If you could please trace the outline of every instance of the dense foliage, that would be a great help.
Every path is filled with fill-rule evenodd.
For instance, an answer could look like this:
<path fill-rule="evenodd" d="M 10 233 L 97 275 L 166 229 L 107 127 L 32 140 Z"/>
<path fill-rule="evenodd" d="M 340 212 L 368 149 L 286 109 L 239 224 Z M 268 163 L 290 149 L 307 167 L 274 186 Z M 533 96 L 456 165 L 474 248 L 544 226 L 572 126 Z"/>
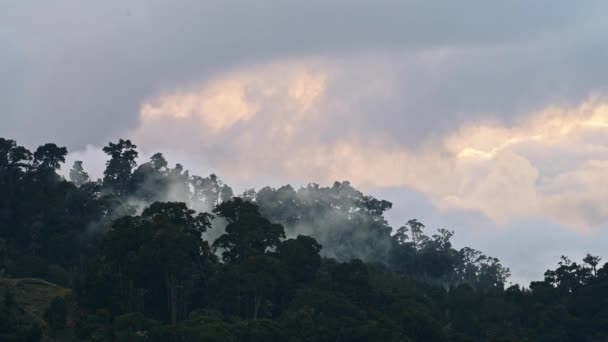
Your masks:
<path fill-rule="evenodd" d="M 67 180 L 57 173 L 68 151 L 52 143 L 41 146 L 32 153 L 14 141 L 0 138 L 0 277 L 5 278 L 41 278 L 73 290 L 73 298 L 49 298 L 42 322 L 29 322 L 8 287 L 0 300 L 0 338 L 9 341 L 36 341 L 42 338 L 99 341 L 571 341 L 606 341 L 608 337 L 608 264 L 601 265 L 601 258 L 589 255 L 579 264 L 564 257 L 555 270 L 546 271 L 544 281 L 532 282 L 527 290 L 516 285 L 504 288 L 510 273 L 498 260 L 471 248 L 455 249 L 451 242 L 452 231 L 440 229 L 428 236 L 422 223 L 412 219 L 394 230 L 383 217 L 392 204 L 361 193 L 347 182 L 337 182 L 329 188 L 313 184 L 295 191 L 290 185 L 274 189 L 269 187 L 237 195 L 215 175 L 204 177 L 191 175 L 179 164 L 171 168 L 161 154 L 154 154 L 150 161 L 137 166 L 138 149 L 129 139 L 110 144 L 102 149 L 109 157 L 102 180 L 91 180 L 80 160 L 74 163 Z"/>

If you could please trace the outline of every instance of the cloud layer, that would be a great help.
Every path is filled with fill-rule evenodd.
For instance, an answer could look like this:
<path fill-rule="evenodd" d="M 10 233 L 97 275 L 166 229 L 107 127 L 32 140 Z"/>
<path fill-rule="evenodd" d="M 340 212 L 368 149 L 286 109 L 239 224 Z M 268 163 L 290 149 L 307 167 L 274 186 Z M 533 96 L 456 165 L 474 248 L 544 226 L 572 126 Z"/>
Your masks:
<path fill-rule="evenodd" d="M 383 121 L 366 123 L 392 130 L 403 129 L 407 124 L 426 134 L 433 129 L 449 130 L 462 119 L 491 112 L 507 119 L 527 111 L 525 107 L 545 105 L 547 100 L 571 101 L 592 89 L 605 87 L 606 71 L 601 67 L 606 56 L 604 19 L 601 15 L 607 4 L 590 0 L 583 5 L 564 1 L 513 2 L 499 4 L 477 1 L 449 4 L 424 0 L 406 1 L 288 1 L 266 0 L 257 2 L 181 1 L 179 5 L 165 0 L 107 1 L 97 4 L 71 0 L 60 0 L 48 5 L 27 1 L 3 1 L 0 13 L 0 42 L 3 47 L 0 89 L 10 88 L 2 95 L 4 125 L 0 129 L 3 135 L 17 135 L 31 144 L 63 137 L 61 143 L 78 149 L 89 143 L 101 144 L 110 136 L 119 136 L 137 125 L 137 113 L 142 101 L 160 93 L 211 80 L 236 68 L 304 57 L 335 57 L 339 59 L 356 55 L 385 53 L 410 62 L 415 84 L 400 90 L 413 92 L 398 103 L 397 114 L 405 111 L 420 114 L 416 121 L 394 116 L 397 125 L 387 125 Z M 439 67 L 417 63 L 416 59 L 426 59 L 425 50 L 444 51 L 451 61 Z M 372 74 L 376 68 L 394 68 L 385 64 L 367 66 Z"/>
<path fill-rule="evenodd" d="M 608 190 L 602 176 L 608 165 L 606 130 L 608 126 L 608 104 L 596 96 L 572 107 L 549 106 L 539 111 L 528 113 L 509 126 L 489 118 L 464 122 L 447 134 L 434 137 L 414 146 L 403 145 L 399 135 L 390 135 L 363 125 L 357 127 L 347 123 L 366 115 L 357 110 L 383 101 L 387 90 L 396 88 L 389 77 L 379 74 L 366 83 L 349 82 L 361 67 L 359 63 L 340 65 L 335 61 L 300 61 L 273 64 L 236 71 L 200 86 L 160 96 L 144 103 L 140 113 L 140 126 L 131 134 L 146 145 L 165 149 L 171 142 L 176 149 L 190 149 L 193 154 L 202 146 L 220 146 L 225 152 L 211 161 L 230 177 L 245 178 L 261 174 L 327 183 L 337 179 L 349 179 L 357 185 L 369 188 L 408 187 L 428 195 L 438 207 L 478 210 L 499 223 L 526 216 L 543 216 L 583 231 L 591 229 L 608 220 L 608 212 L 601 207 Z M 346 83 L 350 96 L 342 96 Z"/>

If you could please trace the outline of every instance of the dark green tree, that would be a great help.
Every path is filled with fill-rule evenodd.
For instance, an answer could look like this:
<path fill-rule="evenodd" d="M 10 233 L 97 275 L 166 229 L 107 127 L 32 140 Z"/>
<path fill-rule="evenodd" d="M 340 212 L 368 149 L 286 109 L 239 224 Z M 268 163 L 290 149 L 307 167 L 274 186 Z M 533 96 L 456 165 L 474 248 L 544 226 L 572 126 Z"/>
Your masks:
<path fill-rule="evenodd" d="M 114 222 L 112 228 L 105 237 L 101 246 L 98 267 L 102 269 L 101 280 L 94 277 L 91 281 L 96 282 L 105 279 L 115 282 L 116 291 L 111 291 L 110 296 L 118 296 L 119 300 L 118 307 L 124 312 L 147 306 L 156 308 L 157 317 L 167 319 L 173 324 L 177 322 L 184 306 L 189 302 L 206 271 L 206 265 L 213 263 L 214 257 L 207 242 L 201 236 L 210 226 L 210 215 L 205 213 L 197 214 L 183 203 L 170 202 L 166 203 L 156 202 L 144 211 L 141 216 L 128 216 Z"/>
<path fill-rule="evenodd" d="M 130 184 L 132 171 L 137 164 L 136 160 L 138 153 L 136 150 L 137 146 L 133 144 L 130 140 L 126 140 L 120 139 L 118 143 L 114 143 L 110 142 L 107 146 L 103 148 L 103 152 L 110 156 L 110 160 L 106 163 L 106 168 L 104 172 L 104 186 L 112 190 L 115 194 L 120 196 L 128 193 Z"/>
<path fill-rule="evenodd" d="M 261 215 L 257 205 L 251 202 L 238 198 L 234 198 L 233 200 L 219 204 L 213 212 L 219 216 L 227 220 L 227 224 L 225 234 L 221 235 L 213 244 L 213 248 L 220 251 L 224 261 L 229 263 L 244 260 L 250 257 L 257 256 L 276 249 L 285 237 L 283 226 L 279 224 L 272 223 L 267 219 Z"/>
<path fill-rule="evenodd" d="M 68 152 L 65 147 L 58 147 L 56 144 L 51 143 L 40 146 L 33 154 L 34 158 L 34 166 L 41 170 L 52 170 L 54 171 L 60 168 L 61 164 L 65 162 L 65 158 Z"/>
<path fill-rule="evenodd" d="M 314 238 L 302 235 L 298 235 L 296 239 L 289 239 L 282 242 L 278 248 L 278 254 L 280 259 L 286 266 L 286 272 L 297 282 L 307 282 L 314 279 L 321 264 L 320 252 L 322 247 Z"/>

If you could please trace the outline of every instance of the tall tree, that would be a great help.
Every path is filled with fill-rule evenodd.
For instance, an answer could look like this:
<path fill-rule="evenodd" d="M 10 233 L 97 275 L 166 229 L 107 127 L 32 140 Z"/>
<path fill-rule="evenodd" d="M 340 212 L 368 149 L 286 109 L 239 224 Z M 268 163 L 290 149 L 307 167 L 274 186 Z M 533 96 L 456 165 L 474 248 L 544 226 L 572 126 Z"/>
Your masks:
<path fill-rule="evenodd" d="M 588 254 L 583 258 L 583 262 L 588 265 L 592 269 L 594 277 L 595 276 L 597 276 L 597 265 L 601 262 L 602 258 L 597 256 L 594 256 L 590 254 Z"/>
<path fill-rule="evenodd" d="M 149 306 L 165 308 L 158 314 L 175 324 L 180 317 L 181 310 L 193 299 L 189 296 L 194 292 L 197 283 L 205 271 L 205 264 L 214 259 L 207 242 L 201 236 L 210 226 L 210 215 L 205 213 L 197 214 L 183 203 L 171 202 L 164 203 L 156 202 L 144 211 L 141 216 L 128 216 L 115 221 L 111 229 L 104 238 L 99 255 L 100 263 L 99 268 L 105 270 L 105 277 L 115 281 L 123 301 L 123 311 L 137 309 L 135 303 L 142 300 L 147 301 Z M 151 294 L 142 299 L 135 298 L 137 291 Z M 158 301 L 159 295 L 165 297 L 164 301 Z"/>
<path fill-rule="evenodd" d="M 68 152 L 65 147 L 60 147 L 53 143 L 48 143 L 37 148 L 37 149 L 34 153 L 34 166 L 39 169 L 46 170 L 56 170 L 60 168 L 61 164 L 65 162 L 65 158 Z"/>
<path fill-rule="evenodd" d="M 228 201 L 234 196 L 231 188 L 222 182 L 220 178 L 214 174 L 212 174 L 207 177 L 192 176 L 190 180 L 190 184 L 193 190 L 192 195 L 192 201 L 195 203 L 201 203 L 204 207 L 213 208 L 221 202 Z"/>
<path fill-rule="evenodd" d="M 19 145 L 13 140 L 8 139 L 0 138 L 0 168 L 8 169 L 9 168 L 24 168 L 29 166 L 29 162 L 32 158 L 32 153 L 24 147 Z"/>
<path fill-rule="evenodd" d="M 131 177 L 131 192 L 133 196 L 147 203 L 151 203 L 155 201 L 166 199 L 169 191 L 170 184 L 170 180 L 168 176 L 169 172 L 167 166 L 168 164 L 164 157 L 161 153 L 156 153 L 151 157 L 149 161 L 136 168 Z"/>
<path fill-rule="evenodd" d="M 221 250 L 223 260 L 226 262 L 235 262 L 246 259 L 250 257 L 263 254 L 267 251 L 276 249 L 285 237 L 283 226 L 279 224 L 272 223 L 260 214 L 259 210 L 257 205 L 253 203 L 237 197 L 230 201 L 221 203 L 215 208 L 214 213 L 227 220 L 226 233 L 220 236 L 213 244 L 214 249 Z"/>
<path fill-rule="evenodd" d="M 117 196 L 125 195 L 129 189 L 129 185 L 133 168 L 137 165 L 136 160 L 138 153 L 136 150 L 137 146 L 133 144 L 130 140 L 126 140 L 120 139 L 118 143 L 114 143 L 110 142 L 107 146 L 103 148 L 103 151 L 111 157 L 106 164 L 106 168 L 104 172 L 104 177 L 103 181 L 105 186 L 113 191 Z"/>

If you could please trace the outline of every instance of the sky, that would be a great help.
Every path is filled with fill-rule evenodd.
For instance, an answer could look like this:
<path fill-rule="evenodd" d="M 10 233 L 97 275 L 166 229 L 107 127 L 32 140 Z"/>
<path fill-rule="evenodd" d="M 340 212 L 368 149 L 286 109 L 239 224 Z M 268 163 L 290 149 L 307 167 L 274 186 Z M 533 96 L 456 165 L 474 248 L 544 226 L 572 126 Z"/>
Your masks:
<path fill-rule="evenodd" d="M 608 23 L 605 18 L 608 2 L 537 1 L 323 0 L 298 1 L 284 0 L 233 1 L 195 0 L 21 1 L 0 0 L 0 135 L 30 147 L 51 141 L 69 147 L 69 160 L 82 159 L 89 173 L 100 176 L 105 160 L 100 147 L 121 137 L 133 139 L 143 156 L 159 151 L 197 174 L 217 173 L 237 190 L 290 183 L 299 186 L 313 181 L 327 186 L 336 180 L 347 180 L 363 191 L 393 202 L 394 206 L 387 216 L 394 227 L 415 217 L 431 228 L 454 229 L 457 246 L 469 245 L 497 257 L 512 270 L 514 283 L 538 279 L 565 254 L 578 260 L 586 253 L 608 256 L 608 208 L 602 201 L 608 197 L 608 89 Z"/>

